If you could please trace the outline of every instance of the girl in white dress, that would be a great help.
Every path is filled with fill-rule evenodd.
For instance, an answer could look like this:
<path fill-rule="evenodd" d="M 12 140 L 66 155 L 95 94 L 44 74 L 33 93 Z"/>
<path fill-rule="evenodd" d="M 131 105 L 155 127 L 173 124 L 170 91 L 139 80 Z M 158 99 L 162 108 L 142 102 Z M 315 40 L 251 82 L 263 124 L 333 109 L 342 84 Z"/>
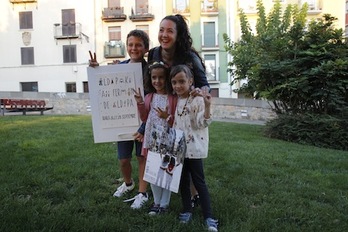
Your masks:
<path fill-rule="evenodd" d="M 145 79 L 144 88 L 147 93 L 144 100 L 139 92 L 135 91 L 135 95 L 141 120 L 146 123 L 143 145 L 142 155 L 146 157 L 148 150 L 155 144 L 151 144 L 152 138 L 152 128 L 156 125 L 165 129 L 172 126 L 174 119 L 175 109 L 177 100 L 177 96 L 172 94 L 172 89 L 169 80 L 169 68 L 162 62 L 154 61 L 148 65 L 148 69 L 145 74 Z M 154 198 L 154 202 L 148 214 L 153 215 L 166 212 L 170 202 L 171 191 L 153 184 L 150 184 Z M 160 147 L 153 149 L 159 151 L 161 148 Z M 157 172 L 157 169 L 152 171 Z"/>

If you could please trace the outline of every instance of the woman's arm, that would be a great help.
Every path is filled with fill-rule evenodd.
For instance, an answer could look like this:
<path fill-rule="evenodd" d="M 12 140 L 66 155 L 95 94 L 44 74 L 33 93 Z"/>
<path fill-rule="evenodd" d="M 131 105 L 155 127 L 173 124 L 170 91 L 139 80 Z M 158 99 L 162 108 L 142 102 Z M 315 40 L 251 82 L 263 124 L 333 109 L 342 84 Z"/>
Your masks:
<path fill-rule="evenodd" d="M 204 86 L 208 86 L 210 89 L 209 83 L 208 83 L 205 70 L 201 62 L 201 60 L 198 56 L 198 55 L 192 52 L 191 51 L 192 63 L 192 69 L 194 77 L 194 86 L 200 88 Z"/>

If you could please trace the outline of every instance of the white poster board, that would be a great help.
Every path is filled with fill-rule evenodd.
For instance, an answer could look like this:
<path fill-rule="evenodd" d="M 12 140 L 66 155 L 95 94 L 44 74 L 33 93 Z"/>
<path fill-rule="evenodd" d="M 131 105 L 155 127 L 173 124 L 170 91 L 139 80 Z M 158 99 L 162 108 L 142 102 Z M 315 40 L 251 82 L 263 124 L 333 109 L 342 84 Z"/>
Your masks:
<path fill-rule="evenodd" d="M 137 104 L 134 98 L 134 94 L 133 89 L 141 92 L 143 95 L 143 82 L 142 67 L 141 63 L 129 63 L 127 64 L 122 64 L 93 67 L 87 67 L 89 92 L 92 116 L 92 120 L 94 141 L 96 143 L 133 140 L 133 135 L 138 129 L 141 123 L 138 113 Z"/>
<path fill-rule="evenodd" d="M 172 128 L 164 128 L 158 125 L 154 125 L 154 128 L 152 128 L 150 146 L 147 156 L 145 167 L 144 175 L 143 179 L 148 182 L 155 185 L 169 190 L 176 193 L 178 193 L 181 176 L 183 166 L 184 156 L 186 152 L 186 144 L 184 135 L 183 131 Z"/>

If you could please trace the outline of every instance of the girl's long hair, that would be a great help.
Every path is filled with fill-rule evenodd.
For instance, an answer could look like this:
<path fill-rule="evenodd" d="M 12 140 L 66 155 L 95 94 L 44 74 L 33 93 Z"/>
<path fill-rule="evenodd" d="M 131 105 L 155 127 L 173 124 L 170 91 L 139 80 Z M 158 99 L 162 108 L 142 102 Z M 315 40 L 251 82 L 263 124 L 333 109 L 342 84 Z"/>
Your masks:
<path fill-rule="evenodd" d="M 173 91 L 169 78 L 169 74 L 170 70 L 168 66 L 161 61 L 153 61 L 147 65 L 145 69 L 144 80 L 144 88 L 145 92 L 150 93 L 155 93 L 156 91 L 157 90 L 153 87 L 151 79 L 151 71 L 154 69 L 159 69 L 157 68 L 163 69 L 165 76 L 165 87 L 166 93 L 172 93 Z"/>

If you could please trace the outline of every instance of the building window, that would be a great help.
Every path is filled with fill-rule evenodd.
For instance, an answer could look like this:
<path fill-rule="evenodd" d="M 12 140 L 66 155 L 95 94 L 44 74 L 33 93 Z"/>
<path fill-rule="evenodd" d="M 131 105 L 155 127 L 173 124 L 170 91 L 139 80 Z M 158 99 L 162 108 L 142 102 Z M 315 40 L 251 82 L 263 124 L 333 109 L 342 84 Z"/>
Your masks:
<path fill-rule="evenodd" d="M 77 61 L 76 49 L 76 45 L 63 45 L 63 63 L 76 63 Z"/>
<path fill-rule="evenodd" d="M 204 12 L 209 12 L 218 11 L 218 0 L 202 0 L 202 9 L 200 9 Z"/>
<path fill-rule="evenodd" d="M 216 39 L 216 35 L 215 22 L 203 22 L 203 46 L 206 47 L 215 47 L 217 44 Z"/>
<path fill-rule="evenodd" d="M 256 5 L 256 0 L 239 0 L 238 4 L 238 8 L 240 8 L 244 10 L 245 11 L 250 12 L 250 11 L 252 12 L 257 10 Z"/>
<path fill-rule="evenodd" d="M 34 64 L 34 48 L 32 47 L 22 47 L 21 50 L 21 64 L 24 65 L 30 65 Z"/>
<path fill-rule="evenodd" d="M 108 0 L 108 6 L 109 8 L 120 7 L 120 0 Z"/>
<path fill-rule="evenodd" d="M 84 93 L 88 93 L 89 92 L 89 88 L 88 83 L 89 82 L 85 81 L 83 83 L 83 91 Z"/>
<path fill-rule="evenodd" d="M 76 29 L 75 14 L 75 10 L 73 9 L 63 9 L 62 12 L 62 35 L 65 36 L 72 36 L 76 35 Z"/>
<path fill-rule="evenodd" d="M 148 34 L 146 35 L 149 35 L 149 26 L 147 25 L 136 25 L 136 29 L 144 31 L 144 32 Z"/>
<path fill-rule="evenodd" d="M 149 12 L 148 9 L 148 0 L 136 0 L 136 15 L 147 14 Z"/>
<path fill-rule="evenodd" d="M 76 83 L 74 82 L 72 83 L 66 83 L 66 92 L 76 92 Z"/>
<path fill-rule="evenodd" d="M 109 41 L 121 41 L 121 27 L 119 26 L 113 26 L 108 28 L 109 36 Z"/>
<path fill-rule="evenodd" d="M 206 71 L 207 79 L 211 81 L 213 81 L 217 80 L 216 69 L 216 55 L 214 54 L 204 54 L 204 62 L 206 67 Z"/>
<path fill-rule="evenodd" d="M 174 0 L 173 3 L 174 4 L 173 9 L 173 13 L 188 13 L 190 12 L 189 1 L 190 0 Z"/>
<path fill-rule="evenodd" d="M 21 87 L 22 91 L 34 92 L 38 92 L 38 83 L 36 82 L 21 82 L 20 85 L 21 83 Z"/>
<path fill-rule="evenodd" d="M 32 12 L 30 11 L 28 12 L 19 12 L 19 23 L 20 29 L 33 29 L 33 23 Z"/>

